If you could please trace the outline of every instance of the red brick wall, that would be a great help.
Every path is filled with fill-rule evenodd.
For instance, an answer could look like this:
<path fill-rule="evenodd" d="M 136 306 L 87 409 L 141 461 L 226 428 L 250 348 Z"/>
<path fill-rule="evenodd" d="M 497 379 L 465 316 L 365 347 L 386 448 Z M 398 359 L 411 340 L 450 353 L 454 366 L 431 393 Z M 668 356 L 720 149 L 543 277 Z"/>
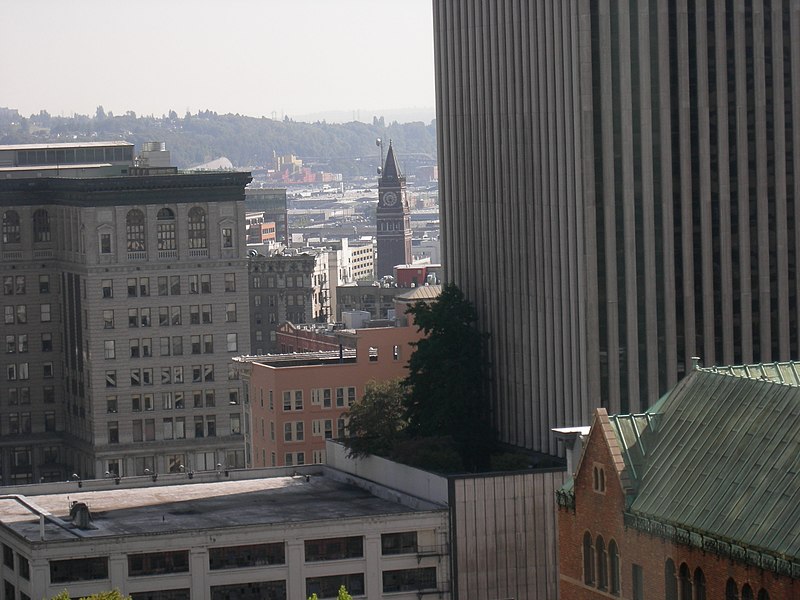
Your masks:
<path fill-rule="evenodd" d="M 560 597 L 564 600 L 588 600 L 618 597 L 583 584 L 583 536 L 586 531 L 591 532 L 593 540 L 602 534 L 607 548 L 613 538 L 619 547 L 622 592 L 619 598 L 632 599 L 632 564 L 641 564 L 644 574 L 644 599 L 649 600 L 663 600 L 665 596 L 665 583 L 664 568 L 667 559 L 673 559 L 676 575 L 682 563 L 686 563 L 692 575 L 697 567 L 703 570 L 706 583 L 706 596 L 707 600 L 724 599 L 727 580 L 732 577 L 737 584 L 740 596 L 743 584 L 750 583 L 755 600 L 762 586 L 768 593 L 771 600 L 800 600 L 800 582 L 733 561 L 708 552 L 682 545 L 632 529 L 625 529 L 623 521 L 625 500 L 601 427 L 593 427 L 575 482 L 576 512 L 561 507 L 558 515 L 560 575 Z M 605 468 L 606 490 L 603 495 L 593 490 L 593 468 L 596 464 Z"/>

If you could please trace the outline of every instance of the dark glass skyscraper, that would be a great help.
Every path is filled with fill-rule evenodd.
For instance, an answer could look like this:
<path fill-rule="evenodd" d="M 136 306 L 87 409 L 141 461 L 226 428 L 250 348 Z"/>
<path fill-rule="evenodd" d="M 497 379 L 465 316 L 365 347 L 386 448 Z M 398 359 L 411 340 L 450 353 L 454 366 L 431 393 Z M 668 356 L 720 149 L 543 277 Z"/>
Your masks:
<path fill-rule="evenodd" d="M 613 412 L 644 410 L 687 371 L 695 354 L 707 365 L 764 362 L 798 357 L 800 217 L 800 129 L 800 0 L 434 0 L 439 149 L 444 255 L 448 278 L 461 286 L 478 307 L 482 326 L 491 333 L 492 395 L 495 420 L 504 442 L 555 453 L 550 427 L 586 423 L 592 408 L 603 405 Z"/>

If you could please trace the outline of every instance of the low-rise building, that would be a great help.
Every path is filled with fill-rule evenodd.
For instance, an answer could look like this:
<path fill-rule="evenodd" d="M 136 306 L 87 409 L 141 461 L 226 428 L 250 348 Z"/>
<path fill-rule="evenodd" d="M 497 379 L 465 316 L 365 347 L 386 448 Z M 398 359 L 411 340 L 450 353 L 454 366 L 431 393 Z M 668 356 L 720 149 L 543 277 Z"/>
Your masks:
<path fill-rule="evenodd" d="M 338 349 L 334 350 L 276 355 L 238 357 L 241 375 L 248 381 L 253 467 L 278 466 L 325 462 L 325 439 L 344 438 L 346 426 L 345 414 L 349 407 L 363 396 L 366 384 L 371 381 L 383 381 L 407 376 L 407 361 L 413 350 L 412 343 L 420 339 L 421 333 L 414 327 L 386 327 L 367 329 L 334 331 L 332 335 L 338 340 Z"/>
<path fill-rule="evenodd" d="M 137 600 L 220 600 L 229 599 L 278 600 L 305 598 L 315 593 L 321 598 L 335 598 L 341 584 L 355 597 L 413 600 L 427 594 L 449 599 L 448 518 L 447 504 L 428 501 L 325 466 L 290 469 L 219 471 L 45 484 L 8 489 L 0 496 L 3 598 L 24 600 L 48 598 L 66 589 L 70 597 L 80 597 L 115 588 Z"/>
<path fill-rule="evenodd" d="M 571 480 L 557 492 L 561 599 L 580 600 L 620 597 L 633 600 L 668 599 L 792 600 L 800 598 L 800 487 L 797 475 L 800 453 L 800 428 L 796 425 L 800 407 L 800 362 L 720 368 L 696 368 L 644 414 L 608 415 L 604 409 L 597 409 L 591 428 L 584 436 L 579 429 L 560 433 L 574 442 L 582 438 L 583 446 Z"/>

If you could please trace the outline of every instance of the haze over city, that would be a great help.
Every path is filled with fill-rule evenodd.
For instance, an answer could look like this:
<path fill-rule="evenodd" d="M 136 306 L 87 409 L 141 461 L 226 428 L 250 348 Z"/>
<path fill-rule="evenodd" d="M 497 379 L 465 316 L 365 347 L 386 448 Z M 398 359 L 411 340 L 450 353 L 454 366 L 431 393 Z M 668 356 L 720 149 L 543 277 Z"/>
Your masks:
<path fill-rule="evenodd" d="M 173 110 L 180 114 L 201 110 L 303 120 L 371 120 L 373 114 L 385 114 L 388 119 L 429 121 L 434 115 L 433 32 L 431 6 L 429 0 L 406 0 L 400 5 L 376 0 L 301 0 L 287 4 L 271 0 L 261 2 L 233 1 L 222 4 L 208 0 L 164 2 L 145 0 L 134 5 L 87 0 L 76 3 L 36 0 L 29 2 L 5 2 L 0 5 L 0 51 L 7 59 L 0 61 L 0 80 L 4 81 L 0 105 L 18 109 L 23 116 L 45 110 L 55 115 L 93 114 L 99 104 L 118 115 L 127 111 L 158 116 Z"/>

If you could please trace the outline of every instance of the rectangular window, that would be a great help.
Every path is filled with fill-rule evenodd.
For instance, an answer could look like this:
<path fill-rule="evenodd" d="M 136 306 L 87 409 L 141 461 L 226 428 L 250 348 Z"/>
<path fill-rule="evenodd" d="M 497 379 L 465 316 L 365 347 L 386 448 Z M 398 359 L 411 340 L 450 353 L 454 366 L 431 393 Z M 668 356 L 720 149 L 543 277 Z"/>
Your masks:
<path fill-rule="evenodd" d="M 230 414 L 230 429 L 232 435 L 241 435 L 241 418 L 239 414 Z"/>
<path fill-rule="evenodd" d="M 27 323 L 27 309 L 26 305 L 17 305 L 16 308 L 16 317 L 17 323 L 22 324 Z"/>
<path fill-rule="evenodd" d="M 138 339 L 129 339 L 129 350 L 131 358 L 138 358 L 140 355 L 140 347 Z"/>
<path fill-rule="evenodd" d="M 111 254 L 112 252 L 111 233 L 100 233 L 100 254 Z"/>
<path fill-rule="evenodd" d="M 227 337 L 227 352 L 236 352 L 238 349 L 237 333 L 228 333 L 226 337 Z"/>
<path fill-rule="evenodd" d="M 149 277 L 143 277 L 139 279 L 139 295 L 143 297 L 149 296 Z"/>
<path fill-rule="evenodd" d="M 108 396 L 106 400 L 107 406 L 107 413 L 118 413 L 118 401 L 117 396 Z"/>
<path fill-rule="evenodd" d="M 170 337 L 161 337 L 159 340 L 160 352 L 160 356 L 170 356 Z"/>
<path fill-rule="evenodd" d="M 381 534 L 381 549 L 383 555 L 414 554 L 417 552 L 417 531 L 404 532 L 385 534 Z"/>
<path fill-rule="evenodd" d="M 644 585 L 643 566 L 636 564 L 632 564 L 632 596 L 633 600 L 644 600 Z"/>
<path fill-rule="evenodd" d="M 383 571 L 382 575 L 383 583 L 383 593 L 406 592 L 418 592 L 424 590 L 436 589 L 437 585 L 436 578 L 436 567 L 423 568 Z"/>
<path fill-rule="evenodd" d="M 127 293 L 128 297 L 136 297 L 137 295 L 138 287 L 136 278 L 128 278 L 126 284 L 127 282 Z"/>
<path fill-rule="evenodd" d="M 139 442 L 144 441 L 144 430 L 142 427 L 142 420 L 133 421 L 132 426 L 133 442 Z"/>
<path fill-rule="evenodd" d="M 137 394 L 131 395 L 131 408 L 132 412 L 141 412 L 142 408 L 141 400 L 141 396 Z"/>
<path fill-rule="evenodd" d="M 202 416 L 196 416 L 194 420 L 195 435 L 193 436 L 196 438 L 204 438 L 204 425 Z"/>
<path fill-rule="evenodd" d="M 222 248 L 233 248 L 233 232 L 232 228 L 222 228 Z"/>
<path fill-rule="evenodd" d="M 141 308 L 140 311 L 140 321 L 141 327 L 151 327 L 151 308 Z"/>
<path fill-rule="evenodd" d="M 202 305 L 202 324 L 212 324 L 212 305 Z"/>
<path fill-rule="evenodd" d="M 41 322 L 51 322 L 51 306 L 48 302 L 48 304 L 40 304 L 40 318 Z"/>
<path fill-rule="evenodd" d="M 225 318 L 226 322 L 237 322 L 237 312 L 235 303 L 226 303 L 226 316 Z"/>
<path fill-rule="evenodd" d="M 300 421 L 295 423 L 295 441 L 304 441 L 304 422 Z"/>
<path fill-rule="evenodd" d="M 115 359 L 115 340 L 105 340 L 104 343 L 104 359 Z"/>
<path fill-rule="evenodd" d="M 128 574 L 131 576 L 147 576 L 189 572 L 189 550 L 180 550 L 128 555 Z"/>
<path fill-rule="evenodd" d="M 180 295 L 181 293 L 180 276 L 170 276 L 170 295 Z"/>
<path fill-rule="evenodd" d="M 41 333 L 41 352 L 51 352 L 53 348 L 52 339 L 52 333 Z"/>
<path fill-rule="evenodd" d="M 128 327 L 138 327 L 139 323 L 138 310 L 135 308 L 129 308 L 128 313 Z"/>
<path fill-rule="evenodd" d="M 50 275 L 39 275 L 39 294 L 46 294 L 50 293 Z"/>
<path fill-rule="evenodd" d="M 235 598 L 250 599 L 283 599 L 287 598 L 287 591 L 286 580 L 278 580 L 274 581 L 264 581 L 211 586 L 210 589 L 210 600 L 226 600 Z"/>
<path fill-rule="evenodd" d="M 15 314 L 13 306 L 4 306 L 4 320 L 5 324 L 15 324 Z"/>
<path fill-rule="evenodd" d="M 43 372 L 43 378 L 54 378 L 54 367 L 52 362 L 46 362 L 42 364 Z"/>
<path fill-rule="evenodd" d="M 168 295 L 169 291 L 169 285 L 167 276 L 159 276 L 157 279 L 157 290 L 159 296 L 164 296 Z"/>
<path fill-rule="evenodd" d="M 224 273 L 224 288 L 225 292 L 236 292 L 235 273 Z"/>
<path fill-rule="evenodd" d="M 145 441 L 155 441 L 155 419 L 145 419 L 145 431 L 144 429 L 145 436 Z"/>
<path fill-rule="evenodd" d="M 188 275 L 189 291 L 190 294 L 199 294 L 199 279 L 198 275 Z"/>
<path fill-rule="evenodd" d="M 113 281 L 110 279 L 105 279 L 101 281 L 101 290 L 103 298 L 113 298 Z"/>
<path fill-rule="evenodd" d="M 200 276 L 200 289 L 201 293 L 206 294 L 211 294 L 211 276 L 208 274 L 204 274 Z"/>
<path fill-rule="evenodd" d="M 342 585 L 347 589 L 348 593 L 354 597 L 365 595 L 364 578 L 364 573 L 354 573 L 352 574 L 346 574 L 306 578 L 306 597 L 311 596 L 315 593 L 320 600 L 327 598 L 337 598 L 339 589 Z"/>
<path fill-rule="evenodd" d="M 185 422 L 185 417 L 179 417 L 175 419 L 175 439 L 185 439 L 186 435 Z"/>
<path fill-rule="evenodd" d="M 119 429 L 118 422 L 114 421 L 108 423 L 108 444 L 119 444 Z"/>
<path fill-rule="evenodd" d="M 190 325 L 200 325 L 200 309 L 199 305 L 190 305 Z"/>
<path fill-rule="evenodd" d="M 174 306 L 170 308 L 171 314 L 171 325 L 175 326 L 177 325 L 181 325 L 182 321 L 181 312 L 181 306 Z"/>
<path fill-rule="evenodd" d="M 164 306 L 158 308 L 158 323 L 160 327 L 169 326 L 170 322 L 169 307 Z"/>
<path fill-rule="evenodd" d="M 173 336 L 172 339 L 172 356 L 179 356 L 183 354 L 182 336 Z"/>
<path fill-rule="evenodd" d="M 103 314 L 104 328 L 107 329 L 114 329 L 114 310 L 103 310 Z"/>
<path fill-rule="evenodd" d="M 173 419 L 171 418 L 163 418 L 163 430 L 162 432 L 164 440 L 170 440 L 174 438 Z"/>
<path fill-rule="evenodd" d="M 117 387 L 117 376 L 115 370 L 105 370 L 105 375 L 106 387 Z"/>
<path fill-rule="evenodd" d="M 214 350 L 213 349 L 213 335 L 209 334 L 205 334 L 203 337 L 203 353 L 209 354 L 213 354 Z"/>
<path fill-rule="evenodd" d="M 284 425 L 284 442 L 291 442 L 293 439 L 293 426 L 291 422 L 285 422 Z"/>
<path fill-rule="evenodd" d="M 59 560 L 50 560 L 50 579 L 51 583 L 65 583 L 77 581 L 86 581 L 93 580 L 108 579 L 109 574 L 107 557 L 91 557 L 86 558 Z"/>
<path fill-rule="evenodd" d="M 310 540 L 305 540 L 305 558 L 306 562 L 311 562 L 359 558 L 363 558 L 363 536 L 352 536 L 350 537 L 344 537 Z"/>
<path fill-rule="evenodd" d="M 201 339 L 200 335 L 190 335 L 191 350 L 191 354 L 201 354 Z"/>
<path fill-rule="evenodd" d="M 214 416 L 206 417 L 207 433 L 208 437 L 216 437 L 216 421 Z"/>
<path fill-rule="evenodd" d="M 285 551 L 285 542 L 228 547 L 212 548 L 208 550 L 210 570 L 231 569 L 239 568 L 286 564 Z"/>

